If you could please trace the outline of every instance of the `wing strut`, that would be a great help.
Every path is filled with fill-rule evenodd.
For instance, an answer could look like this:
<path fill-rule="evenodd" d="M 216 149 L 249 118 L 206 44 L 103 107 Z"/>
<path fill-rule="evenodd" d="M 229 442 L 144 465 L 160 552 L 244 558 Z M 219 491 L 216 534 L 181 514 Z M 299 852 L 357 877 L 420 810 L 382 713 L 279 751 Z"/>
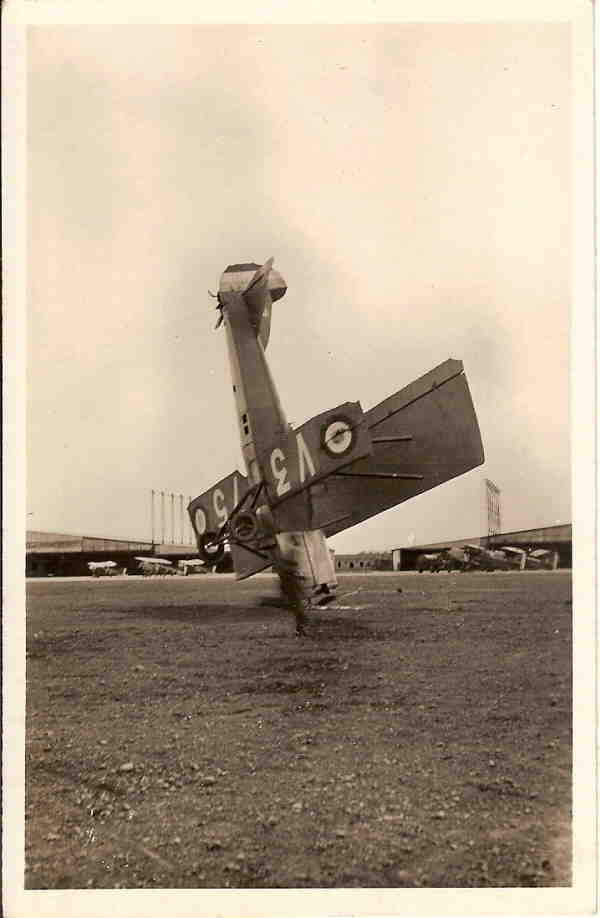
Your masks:
<path fill-rule="evenodd" d="M 252 547 L 248 542 L 242 542 L 235 538 L 230 530 L 230 523 L 234 519 L 236 514 L 241 510 L 246 502 L 251 498 L 250 509 L 254 508 L 266 483 L 262 481 L 252 486 L 242 497 L 235 506 L 225 522 L 221 526 L 218 531 L 210 541 L 210 545 L 214 546 L 218 545 L 222 545 L 228 542 L 239 546 L 266 561 L 271 561 L 271 557 L 263 553 L 264 551 L 272 548 L 276 548 L 276 543 L 261 546 L 262 551 Z"/>
<path fill-rule="evenodd" d="M 378 437 L 372 438 L 372 443 L 376 444 L 379 443 L 406 442 L 414 440 L 412 435 L 402 435 L 400 436 Z"/>
<path fill-rule="evenodd" d="M 416 474 L 390 473 L 356 473 L 340 471 L 332 473 L 334 477 L 362 478 L 377 479 L 416 480 L 423 480 L 425 476 Z"/>
<path fill-rule="evenodd" d="M 250 496 L 252 496 L 251 510 L 255 506 L 259 496 L 264 486 L 264 481 L 262 481 L 257 484 L 253 485 L 251 489 L 246 492 L 238 502 L 233 509 L 227 520 L 223 524 L 215 536 L 215 541 L 219 541 L 225 534 L 230 521 L 243 506 Z"/>

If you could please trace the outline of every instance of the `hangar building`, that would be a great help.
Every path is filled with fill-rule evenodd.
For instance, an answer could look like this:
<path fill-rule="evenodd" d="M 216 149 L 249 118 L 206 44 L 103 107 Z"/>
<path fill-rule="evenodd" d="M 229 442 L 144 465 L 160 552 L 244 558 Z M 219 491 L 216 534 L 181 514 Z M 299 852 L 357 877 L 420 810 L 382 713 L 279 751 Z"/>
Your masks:
<path fill-rule="evenodd" d="M 453 547 L 462 547 L 467 544 L 474 544 L 489 548 L 501 549 L 504 545 L 528 550 L 542 548 L 557 551 L 559 558 L 559 568 L 572 568 L 572 523 L 547 527 L 488 535 L 427 544 L 406 546 L 392 550 L 393 570 L 415 570 L 418 555 L 425 552 L 436 552 Z"/>
<path fill-rule="evenodd" d="M 164 557 L 176 562 L 181 559 L 199 557 L 191 546 L 82 536 L 72 534 L 26 531 L 26 576 L 84 576 L 90 573 L 87 565 L 89 561 L 112 560 L 132 573 L 137 571 L 136 555 Z M 404 546 L 387 552 L 367 552 L 335 555 L 335 566 L 338 571 L 415 570 L 417 556 L 424 552 L 436 552 L 452 547 L 461 547 L 468 543 L 500 548 L 506 545 L 528 549 L 547 548 L 559 552 L 559 568 L 570 568 L 572 564 L 572 524 L 564 524 L 555 526 L 417 545 Z"/>
<path fill-rule="evenodd" d="M 139 541 L 91 537 L 69 534 L 34 531 L 26 531 L 26 576 L 78 576 L 89 575 L 88 562 L 110 560 L 115 561 L 118 567 L 126 568 L 132 572 L 137 571 L 136 555 L 163 557 L 173 561 L 181 559 L 198 557 L 195 548 L 183 545 L 158 544 L 147 541 Z"/>
<path fill-rule="evenodd" d="M 392 554 L 389 550 L 385 552 L 364 552 L 356 554 L 334 554 L 334 560 L 336 571 L 354 571 L 352 572 L 392 570 Z"/>

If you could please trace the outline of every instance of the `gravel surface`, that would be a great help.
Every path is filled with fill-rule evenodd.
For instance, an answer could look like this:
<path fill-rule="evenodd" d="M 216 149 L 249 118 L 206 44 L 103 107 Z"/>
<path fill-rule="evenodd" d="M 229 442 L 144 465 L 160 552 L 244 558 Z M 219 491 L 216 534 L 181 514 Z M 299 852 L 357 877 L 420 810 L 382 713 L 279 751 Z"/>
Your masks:
<path fill-rule="evenodd" d="M 559 573 L 371 574 L 340 576 L 340 597 L 333 607 L 313 613 L 307 638 L 295 638 L 292 616 L 273 607 L 277 581 L 268 574 L 237 584 L 228 576 L 43 580 L 28 581 L 27 650 L 26 889 L 132 888 L 469 887 L 570 886 L 571 702 L 571 577 Z"/>

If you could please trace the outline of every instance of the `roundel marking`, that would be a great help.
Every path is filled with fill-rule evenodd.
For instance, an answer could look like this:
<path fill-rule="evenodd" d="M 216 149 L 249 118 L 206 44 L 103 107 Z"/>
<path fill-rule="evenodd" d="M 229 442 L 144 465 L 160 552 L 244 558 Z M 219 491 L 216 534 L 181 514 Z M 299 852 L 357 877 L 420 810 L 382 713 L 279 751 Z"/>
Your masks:
<path fill-rule="evenodd" d="M 339 457 L 344 455 L 351 451 L 355 444 L 356 440 L 356 433 L 349 420 L 341 415 L 330 419 L 323 427 L 321 438 L 321 445 L 328 454 L 333 457 Z"/>
<path fill-rule="evenodd" d="M 207 519 L 205 511 L 199 506 L 194 513 L 194 522 L 196 531 L 199 536 L 203 535 L 206 531 L 207 525 Z"/>

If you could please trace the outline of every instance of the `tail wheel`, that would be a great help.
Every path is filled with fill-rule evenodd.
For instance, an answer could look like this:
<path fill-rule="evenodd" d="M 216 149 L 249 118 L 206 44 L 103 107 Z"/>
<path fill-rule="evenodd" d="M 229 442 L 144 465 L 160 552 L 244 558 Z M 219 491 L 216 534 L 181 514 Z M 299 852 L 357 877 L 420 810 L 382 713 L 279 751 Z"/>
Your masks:
<path fill-rule="evenodd" d="M 225 548 L 223 543 L 215 542 L 216 534 L 213 532 L 206 532 L 199 537 L 198 544 L 199 553 L 204 561 L 210 564 L 217 564 L 222 560 L 225 554 Z"/>
<path fill-rule="evenodd" d="M 238 512 L 230 522 L 230 531 L 233 538 L 242 542 L 246 542 L 253 541 L 257 537 L 259 530 L 259 526 L 256 514 L 249 510 Z"/>

